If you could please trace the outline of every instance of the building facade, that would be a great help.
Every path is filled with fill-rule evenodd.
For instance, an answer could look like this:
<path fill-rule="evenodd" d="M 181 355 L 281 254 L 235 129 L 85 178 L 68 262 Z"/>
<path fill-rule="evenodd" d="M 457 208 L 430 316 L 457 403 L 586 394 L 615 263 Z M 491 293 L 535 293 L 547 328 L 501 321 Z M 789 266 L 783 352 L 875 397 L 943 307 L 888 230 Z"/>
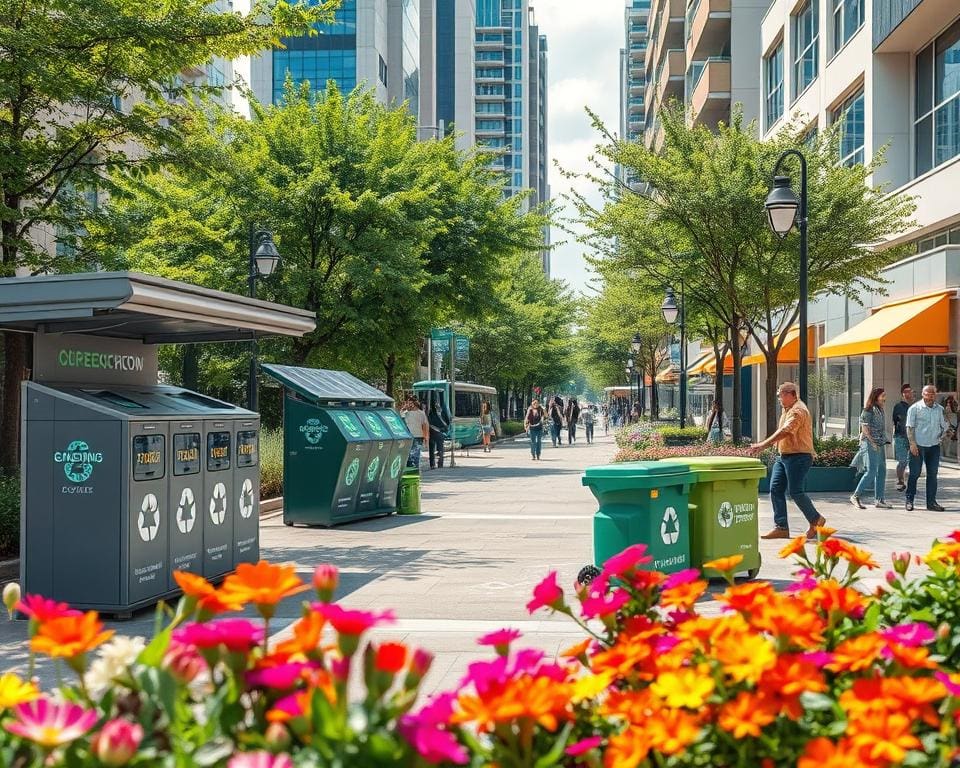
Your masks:
<path fill-rule="evenodd" d="M 474 0 L 434 0 L 436 13 L 436 125 L 439 133 L 441 126 L 445 134 L 456 132 L 458 149 L 466 149 L 473 147 L 476 141 L 475 124 L 475 111 L 476 89 L 475 46 L 476 11 Z"/>
<path fill-rule="evenodd" d="M 528 29 L 530 43 L 529 54 L 529 78 L 528 91 L 529 95 L 528 126 L 530 141 L 529 176 L 533 193 L 532 202 L 536 204 L 546 202 L 550 199 L 549 178 L 549 164 L 547 123 L 548 117 L 548 88 L 547 37 L 539 33 L 539 28 L 532 23 Z M 544 226 L 544 242 L 548 247 L 541 251 L 541 264 L 545 274 L 550 275 L 550 228 Z"/>
<path fill-rule="evenodd" d="M 620 49 L 619 70 L 620 93 L 619 126 L 619 136 L 630 141 L 643 141 L 646 114 L 645 95 L 646 86 L 645 65 L 649 34 L 649 19 L 651 0 L 627 0 L 624 16 L 624 47 Z M 639 181 L 632 177 L 628 178 L 625 169 L 617 167 L 617 177 L 620 182 L 634 188 L 638 187 Z"/>

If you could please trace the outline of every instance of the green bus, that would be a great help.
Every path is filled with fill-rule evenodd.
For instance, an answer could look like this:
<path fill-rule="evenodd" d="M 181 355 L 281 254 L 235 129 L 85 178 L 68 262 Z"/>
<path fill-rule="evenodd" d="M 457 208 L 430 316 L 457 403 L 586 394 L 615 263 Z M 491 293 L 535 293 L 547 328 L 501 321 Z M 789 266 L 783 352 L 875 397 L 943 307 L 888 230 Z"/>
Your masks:
<path fill-rule="evenodd" d="M 468 446 L 482 443 L 482 432 L 480 424 L 480 410 L 482 401 L 489 402 L 495 436 L 500 437 L 502 433 L 500 426 L 497 392 L 495 388 L 466 382 L 455 382 L 454 387 L 454 402 L 456 414 L 453 423 L 453 437 L 456 444 Z M 414 382 L 413 390 L 425 412 L 429 414 L 435 402 L 439 402 L 448 422 L 450 418 L 450 382 L 445 380 Z"/>

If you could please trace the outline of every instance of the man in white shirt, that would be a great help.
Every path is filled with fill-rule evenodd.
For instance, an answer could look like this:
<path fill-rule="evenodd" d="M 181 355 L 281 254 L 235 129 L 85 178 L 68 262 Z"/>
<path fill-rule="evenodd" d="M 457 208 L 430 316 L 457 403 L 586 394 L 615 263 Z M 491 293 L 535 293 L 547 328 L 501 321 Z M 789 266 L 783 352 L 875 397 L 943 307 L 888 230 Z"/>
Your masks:
<path fill-rule="evenodd" d="M 405 422 L 409 432 L 414 437 L 407 463 L 407 467 L 419 467 L 421 451 L 423 446 L 429 438 L 429 423 L 426 415 L 420 407 L 419 402 L 412 396 L 407 398 L 401 407 L 401 415 Z"/>
<path fill-rule="evenodd" d="M 910 448 L 909 471 L 905 507 L 907 511 L 913 511 L 918 479 L 922 466 L 926 466 L 926 509 L 934 511 L 946 511 L 936 501 L 941 438 L 951 428 L 942 406 L 936 402 L 937 388 L 932 385 L 925 385 L 922 391 L 922 399 L 909 407 L 906 419 L 906 430 Z"/>

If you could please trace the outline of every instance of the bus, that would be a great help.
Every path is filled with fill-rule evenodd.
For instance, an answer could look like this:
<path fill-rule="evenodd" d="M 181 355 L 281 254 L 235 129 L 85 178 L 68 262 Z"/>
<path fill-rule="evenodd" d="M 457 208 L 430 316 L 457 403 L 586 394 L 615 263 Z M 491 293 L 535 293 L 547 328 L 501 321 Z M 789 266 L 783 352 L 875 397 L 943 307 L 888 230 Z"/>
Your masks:
<path fill-rule="evenodd" d="M 497 391 L 493 387 L 463 382 L 454 382 L 454 401 L 456 414 L 453 426 L 454 443 L 464 446 L 476 445 L 482 443 L 482 431 L 480 425 L 480 413 L 481 403 L 485 401 L 489 402 L 495 436 L 499 437 L 503 434 L 500 427 Z M 435 402 L 439 402 L 442 410 L 448 420 L 450 419 L 450 382 L 445 380 L 414 382 L 413 390 L 425 413 L 429 414 Z"/>

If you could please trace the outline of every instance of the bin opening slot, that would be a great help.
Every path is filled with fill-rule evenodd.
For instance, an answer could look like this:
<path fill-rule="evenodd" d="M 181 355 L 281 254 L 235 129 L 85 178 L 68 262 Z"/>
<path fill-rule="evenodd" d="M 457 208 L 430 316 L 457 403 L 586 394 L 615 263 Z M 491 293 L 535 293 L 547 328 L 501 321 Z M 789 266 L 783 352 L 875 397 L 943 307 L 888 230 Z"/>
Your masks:
<path fill-rule="evenodd" d="M 127 409 L 145 409 L 148 407 L 117 393 L 105 390 L 83 390 L 86 394 L 109 403 L 117 407 Z"/>
<path fill-rule="evenodd" d="M 229 469 L 230 465 L 230 459 L 231 437 L 230 432 L 226 431 L 220 432 L 212 432 L 207 434 L 207 471 L 217 471 Z"/>
<path fill-rule="evenodd" d="M 133 474 L 135 481 L 153 480 L 163 478 L 165 471 L 165 446 L 164 435 L 138 435 L 133 438 L 133 459 L 134 463 Z"/>
<path fill-rule="evenodd" d="M 179 476 L 200 473 L 200 433 L 184 433 L 173 435 L 174 457 L 174 475 Z"/>
<path fill-rule="evenodd" d="M 258 462 L 258 445 L 257 432 L 254 430 L 246 430 L 237 432 L 237 467 L 246 467 L 255 466 Z"/>

